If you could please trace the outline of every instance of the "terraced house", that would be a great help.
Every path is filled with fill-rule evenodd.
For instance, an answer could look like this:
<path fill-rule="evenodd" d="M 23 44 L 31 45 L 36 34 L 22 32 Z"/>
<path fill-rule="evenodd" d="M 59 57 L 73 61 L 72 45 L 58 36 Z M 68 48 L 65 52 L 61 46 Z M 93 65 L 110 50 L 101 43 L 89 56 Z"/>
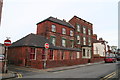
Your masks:
<path fill-rule="evenodd" d="M 44 62 L 46 59 L 46 68 L 64 66 L 68 66 L 72 65 L 83 64 L 98 61 L 103 60 L 98 58 L 96 59 L 92 57 L 93 53 L 93 46 L 92 48 L 93 42 L 93 30 L 92 23 L 86 21 L 76 16 L 75 16 L 68 22 L 67 23 L 65 19 L 61 20 L 53 17 L 50 17 L 38 23 L 37 24 L 37 29 L 36 34 L 30 34 L 15 42 L 9 47 L 9 51 L 8 53 L 9 59 L 9 63 L 14 64 L 16 64 L 22 66 L 27 66 L 36 68 L 40 68 L 40 69 L 44 68 Z M 45 43 L 49 43 L 50 47 L 46 50 L 44 46 Z M 14 59 L 13 57 L 14 55 Z"/>

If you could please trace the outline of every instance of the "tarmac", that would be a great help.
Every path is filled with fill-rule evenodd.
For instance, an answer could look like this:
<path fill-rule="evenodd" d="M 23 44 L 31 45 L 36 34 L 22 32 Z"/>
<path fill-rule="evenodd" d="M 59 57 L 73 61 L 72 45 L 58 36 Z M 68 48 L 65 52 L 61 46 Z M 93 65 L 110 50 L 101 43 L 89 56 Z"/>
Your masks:
<path fill-rule="evenodd" d="M 68 66 L 62 67 L 58 67 L 45 69 L 41 69 L 41 71 L 54 72 L 65 70 L 68 70 L 82 67 L 87 66 L 95 65 L 96 64 L 101 64 L 105 62 L 103 60 L 102 62 L 92 63 L 90 63 L 79 65 Z M 9 69 L 7 73 L 0 73 L 0 79 L 3 80 L 9 79 L 16 78 L 18 77 L 16 73 L 17 72 L 9 71 Z M 33 67 L 32 69 L 34 69 Z M 25 66 L 25 68 L 26 68 L 26 67 Z"/>

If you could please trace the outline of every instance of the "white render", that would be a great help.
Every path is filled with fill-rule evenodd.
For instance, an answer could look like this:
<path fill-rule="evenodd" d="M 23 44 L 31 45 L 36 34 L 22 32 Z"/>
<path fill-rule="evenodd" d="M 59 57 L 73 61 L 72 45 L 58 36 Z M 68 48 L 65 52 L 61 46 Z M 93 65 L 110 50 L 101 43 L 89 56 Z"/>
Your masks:
<path fill-rule="evenodd" d="M 93 43 L 93 50 L 94 54 L 98 54 L 103 57 L 105 56 L 105 45 L 101 43 Z"/>

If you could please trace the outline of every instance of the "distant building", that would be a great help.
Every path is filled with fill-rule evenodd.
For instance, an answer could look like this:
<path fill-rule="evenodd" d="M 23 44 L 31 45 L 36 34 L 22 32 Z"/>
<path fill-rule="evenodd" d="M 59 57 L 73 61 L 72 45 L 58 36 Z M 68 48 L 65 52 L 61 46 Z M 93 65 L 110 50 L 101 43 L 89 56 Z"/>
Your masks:
<path fill-rule="evenodd" d="M 0 0 L 0 23 L 1 25 L 1 20 L 2 12 L 3 0 Z"/>
<path fill-rule="evenodd" d="M 0 43 L 0 54 L 4 54 L 5 53 L 5 49 L 4 45 Z"/>

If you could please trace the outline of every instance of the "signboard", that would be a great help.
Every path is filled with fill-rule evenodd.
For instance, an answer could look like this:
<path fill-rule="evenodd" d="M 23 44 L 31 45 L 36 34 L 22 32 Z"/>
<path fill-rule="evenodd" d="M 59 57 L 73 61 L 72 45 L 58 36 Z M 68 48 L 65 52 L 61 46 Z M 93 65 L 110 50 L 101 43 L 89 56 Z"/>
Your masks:
<path fill-rule="evenodd" d="M 47 43 L 46 42 L 44 46 L 47 50 L 49 48 L 49 44 Z"/>
<path fill-rule="evenodd" d="M 8 39 L 4 41 L 4 45 L 6 46 L 10 46 L 11 44 L 11 40 Z"/>

